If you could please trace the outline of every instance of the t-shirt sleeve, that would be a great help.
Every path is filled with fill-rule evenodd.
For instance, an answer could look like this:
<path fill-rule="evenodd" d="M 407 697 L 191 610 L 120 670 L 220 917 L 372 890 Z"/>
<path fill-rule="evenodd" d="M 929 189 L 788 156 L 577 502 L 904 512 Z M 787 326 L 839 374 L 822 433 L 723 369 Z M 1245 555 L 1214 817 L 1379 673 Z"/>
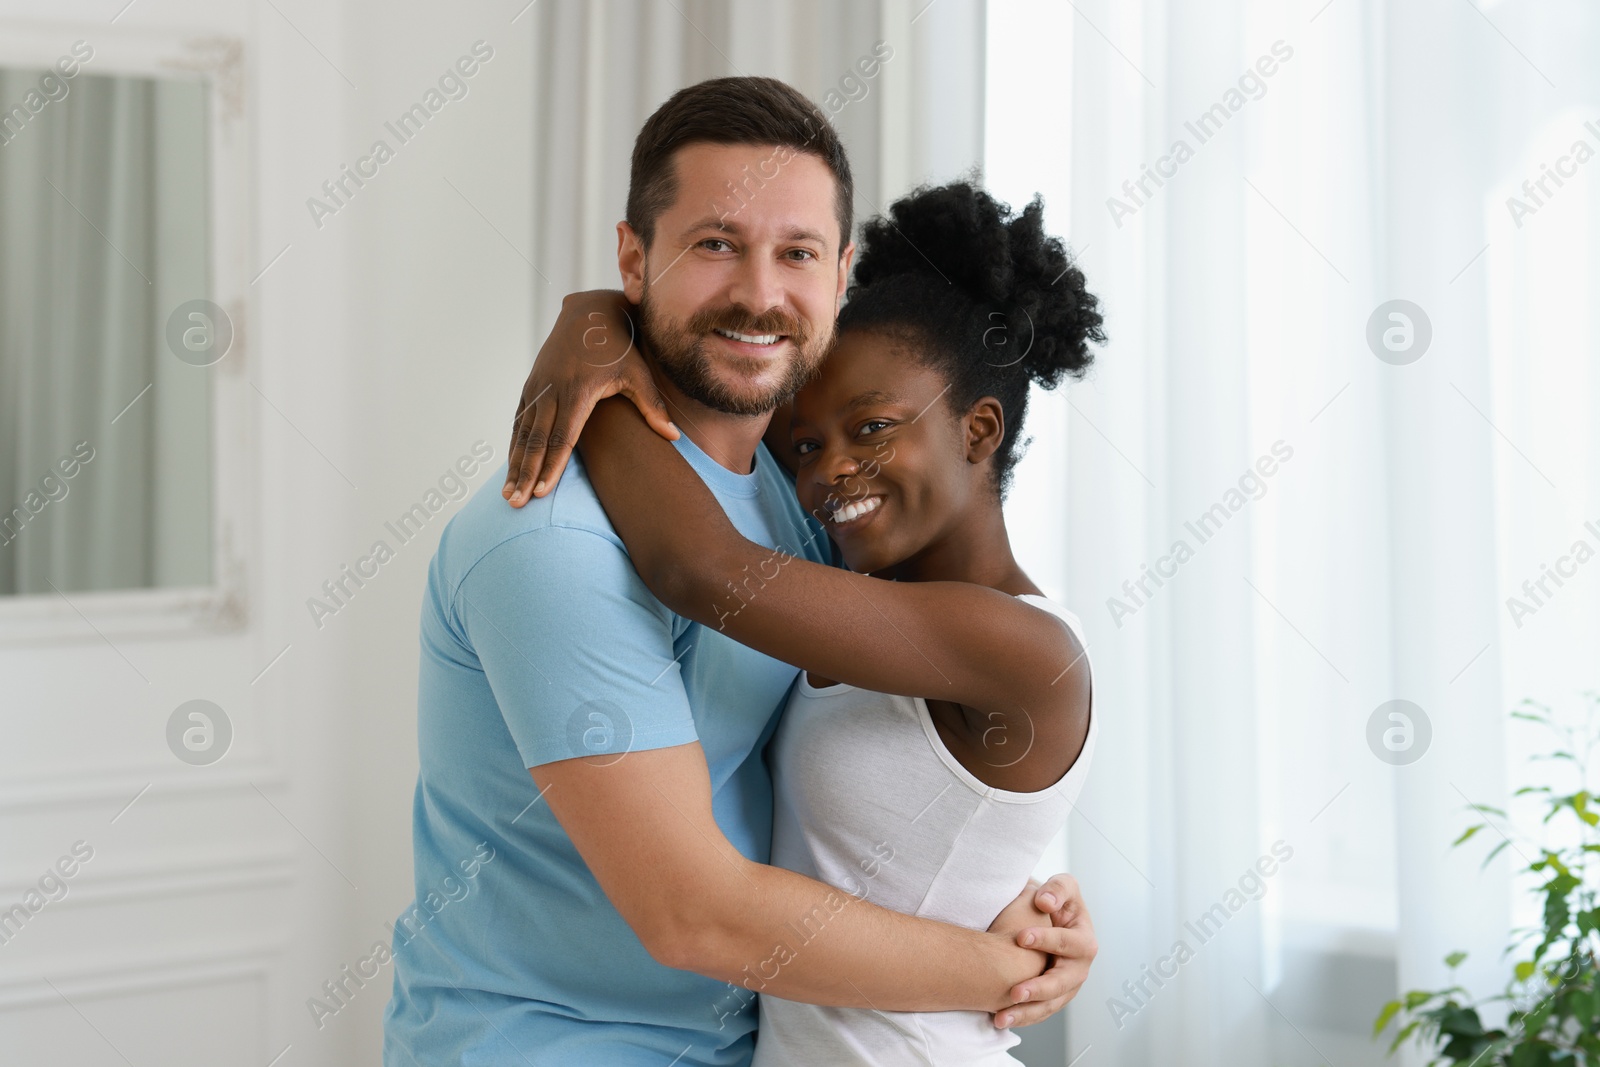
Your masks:
<path fill-rule="evenodd" d="M 480 663 L 512 737 L 527 768 L 571 758 L 675 746 L 699 739 L 673 648 L 674 615 L 650 594 L 622 548 L 598 533 L 566 527 L 545 527 L 523 533 L 490 550 L 466 575 L 454 596 L 454 615 Z"/>

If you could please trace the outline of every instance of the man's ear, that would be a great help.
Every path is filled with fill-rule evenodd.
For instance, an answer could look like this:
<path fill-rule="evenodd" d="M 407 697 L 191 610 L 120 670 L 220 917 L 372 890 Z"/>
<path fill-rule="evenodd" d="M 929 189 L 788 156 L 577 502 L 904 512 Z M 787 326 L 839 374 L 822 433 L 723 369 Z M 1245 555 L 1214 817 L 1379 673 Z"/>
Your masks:
<path fill-rule="evenodd" d="M 645 245 L 639 236 L 625 220 L 617 223 L 618 245 L 618 262 L 623 290 L 629 301 L 635 304 L 642 303 L 646 265 Z"/>
<path fill-rule="evenodd" d="M 836 297 L 836 311 L 841 306 L 846 291 L 856 245 L 853 242 L 845 246 L 840 255 L 839 272 Z"/>
<path fill-rule="evenodd" d="M 966 460 L 974 464 L 983 463 L 993 455 L 1003 441 L 1005 429 L 1002 404 L 994 397 L 983 397 L 976 402 L 966 415 Z"/>

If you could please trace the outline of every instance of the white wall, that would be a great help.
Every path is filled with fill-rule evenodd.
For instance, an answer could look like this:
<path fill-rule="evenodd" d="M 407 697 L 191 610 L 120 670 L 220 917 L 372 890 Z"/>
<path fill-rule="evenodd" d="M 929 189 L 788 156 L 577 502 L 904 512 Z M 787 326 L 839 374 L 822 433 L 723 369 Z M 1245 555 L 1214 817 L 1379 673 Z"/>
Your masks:
<path fill-rule="evenodd" d="M 0 704 L 8 733 L 0 751 L 0 898 L 6 907 L 79 838 L 96 849 L 62 902 L 45 907 L 0 953 L 0 1046 L 9 1062 L 266 1064 L 292 1044 L 280 1064 L 373 1063 L 391 975 L 387 968 L 319 1029 L 305 1001 L 368 951 L 410 897 L 410 794 L 415 774 L 415 650 L 422 578 L 444 517 L 440 515 L 336 616 L 314 625 L 305 601 L 369 546 L 481 437 L 503 458 L 505 428 L 531 349 L 530 195 L 532 20 L 506 4 L 411 5 L 213 2 L 69 2 L 49 4 L 47 28 L 67 44 L 133 34 L 227 35 L 245 42 L 254 157 L 251 225 L 257 271 L 288 247 L 255 284 L 237 362 L 263 397 L 254 410 L 256 542 L 250 546 L 249 624 L 227 636 L 101 640 L 85 621 L 82 639 L 0 649 Z M 495 48 L 464 99 L 452 102 L 337 214 L 315 225 L 305 203 L 480 38 Z M 176 705 L 199 696 L 222 705 L 236 729 L 229 755 L 210 768 L 185 767 L 166 750 L 164 724 Z M 37 22 L 43 5 L 5 0 L 0 23 Z"/>
<path fill-rule="evenodd" d="M 358 430 L 350 446 L 365 479 L 351 534 L 341 544 L 327 538 L 318 546 L 321 572 L 331 572 L 384 534 L 384 524 L 417 502 L 480 439 L 493 448 L 494 460 L 471 484 L 475 490 L 504 458 L 509 424 L 534 347 L 532 319 L 536 289 L 544 287 L 532 268 L 532 196 L 534 15 L 517 4 L 414 5 L 401 18 L 389 4 L 357 0 L 346 5 L 344 21 L 362 91 L 347 96 L 345 148 L 311 168 L 319 178 L 364 148 L 479 40 L 494 53 L 467 82 L 469 93 L 447 105 L 318 236 L 348 221 L 361 252 L 347 278 L 346 342 L 332 360 L 348 378 L 340 407 Z M 434 518 L 424 537 L 400 549 L 396 559 L 327 629 L 348 624 L 350 699 L 330 713 L 348 716 L 350 733 L 345 759 L 352 858 L 372 889 L 351 902 L 349 944 L 368 946 L 412 898 L 410 815 L 416 769 L 415 724 L 418 615 L 426 569 L 448 513 Z M 381 994 L 355 1003 L 349 1027 L 363 1060 L 374 1060 L 387 984 Z"/>
<path fill-rule="evenodd" d="M 563 290 L 614 281 L 611 228 L 621 211 L 627 153 L 639 121 L 681 83 L 735 71 L 775 74 L 818 96 L 882 36 L 898 50 L 873 93 L 838 118 L 859 170 L 858 219 L 920 180 L 951 177 L 981 158 L 982 17 L 976 0 L 921 4 L 686 4 L 682 13 L 646 5 L 472 0 L 448 5 L 255 0 L 0 0 L 0 26 L 44 20 L 64 44 L 146 34 L 177 38 L 224 35 L 244 42 L 251 151 L 251 284 L 239 345 L 226 362 L 260 392 L 249 415 L 251 523 L 248 622 L 228 635 L 101 639 L 88 618 L 77 638 L 0 649 L 0 908 L 8 905 L 79 838 L 97 849 L 63 902 L 46 907 L 0 955 L 0 1059 L 36 1062 L 320 1065 L 375 1062 L 392 974 L 387 967 L 319 1027 L 306 1002 L 373 947 L 411 896 L 410 812 L 415 775 L 416 628 L 426 567 L 453 503 L 333 616 L 314 622 L 306 601 L 387 533 L 384 524 L 420 501 L 455 460 L 485 440 L 500 463 L 521 380 Z M 454 99 L 333 213 L 315 220 L 306 202 L 381 139 L 397 144 L 386 128 L 481 39 L 494 53 Z M 166 748 L 164 726 L 176 705 L 200 697 L 223 706 L 236 731 L 228 756 L 204 769 L 181 765 Z M 562 199 L 555 179 L 577 177 L 576 197 Z"/>

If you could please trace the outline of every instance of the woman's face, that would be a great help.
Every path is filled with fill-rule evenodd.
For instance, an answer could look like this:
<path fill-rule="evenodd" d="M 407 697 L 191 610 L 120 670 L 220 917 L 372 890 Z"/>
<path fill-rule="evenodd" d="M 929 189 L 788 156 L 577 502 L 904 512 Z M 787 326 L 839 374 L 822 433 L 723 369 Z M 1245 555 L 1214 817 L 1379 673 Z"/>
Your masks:
<path fill-rule="evenodd" d="M 944 399 L 949 387 L 942 376 L 913 357 L 902 342 L 871 331 L 844 331 L 816 377 L 795 395 L 790 432 L 798 462 L 796 492 L 803 507 L 823 524 L 853 571 L 872 574 L 909 560 L 959 527 L 960 517 L 972 499 L 976 471 L 968 459 L 963 427 Z"/>

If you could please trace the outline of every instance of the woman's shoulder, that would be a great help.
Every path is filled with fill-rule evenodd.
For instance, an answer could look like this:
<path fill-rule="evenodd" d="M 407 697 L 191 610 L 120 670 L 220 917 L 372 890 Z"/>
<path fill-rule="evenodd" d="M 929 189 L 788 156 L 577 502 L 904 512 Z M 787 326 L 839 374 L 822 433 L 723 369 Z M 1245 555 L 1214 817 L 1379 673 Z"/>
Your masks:
<path fill-rule="evenodd" d="M 1078 615 L 1059 602 L 1041 593 L 1015 593 L 1016 598 L 1056 616 L 1066 622 L 1081 645 L 1088 645 L 1082 622 Z"/>
<path fill-rule="evenodd" d="M 1060 602 L 1041 593 L 1024 592 L 1013 594 L 1017 599 L 1063 622 L 1073 637 L 1058 667 L 1050 667 L 1053 678 L 1046 687 L 1051 698 L 1029 711 L 1020 709 L 1015 713 L 991 713 L 980 718 L 965 716 L 970 748 L 961 754 L 968 769 L 989 786 L 1019 792 L 1033 792 L 1061 784 L 1090 746 L 1097 720 L 1092 712 L 1093 690 L 1087 639 L 1080 617 Z M 996 738 L 1006 741 L 1027 740 L 1019 747 L 1030 758 L 995 762 Z"/>

